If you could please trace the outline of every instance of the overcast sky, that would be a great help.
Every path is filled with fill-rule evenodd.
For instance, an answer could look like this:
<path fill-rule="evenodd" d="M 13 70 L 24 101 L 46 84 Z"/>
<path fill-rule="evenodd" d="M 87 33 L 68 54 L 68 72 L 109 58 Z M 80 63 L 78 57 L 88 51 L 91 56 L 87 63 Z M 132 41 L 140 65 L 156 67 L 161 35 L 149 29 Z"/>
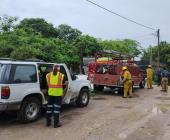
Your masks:
<path fill-rule="evenodd" d="M 140 42 L 144 48 L 150 45 L 156 45 L 157 41 L 155 36 L 151 35 L 154 31 L 136 25 L 109 13 L 91 4 L 84 0 L 1 0 L 0 9 L 0 15 L 6 14 L 10 16 L 17 16 L 20 20 L 24 18 L 34 18 L 36 17 L 43 18 L 57 26 L 60 24 L 66 24 L 70 25 L 75 28 L 77 28 L 83 32 L 83 34 L 88 34 L 98 38 L 107 39 L 120 39 L 129 38 L 134 39 Z M 165 40 L 170 42 L 170 6 L 170 0 L 92 0 L 92 1 L 102 5 L 109 9 L 122 15 L 130 18 L 136 21 L 156 29 L 160 28 L 161 36 L 161 40 Z"/>

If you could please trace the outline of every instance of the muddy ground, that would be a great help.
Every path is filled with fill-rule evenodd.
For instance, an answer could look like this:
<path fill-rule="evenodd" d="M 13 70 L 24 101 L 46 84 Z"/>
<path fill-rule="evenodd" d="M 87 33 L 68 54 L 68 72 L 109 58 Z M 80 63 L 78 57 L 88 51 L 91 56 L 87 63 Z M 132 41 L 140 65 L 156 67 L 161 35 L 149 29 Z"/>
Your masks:
<path fill-rule="evenodd" d="M 160 91 L 160 87 L 154 87 L 154 90 L 143 89 L 139 89 L 135 90 L 134 98 L 125 99 L 118 95 L 114 95 L 112 91 L 106 90 L 102 93 L 95 95 L 97 96 L 92 97 L 88 106 L 84 108 L 78 108 L 74 105 L 68 106 L 63 107 L 61 118 L 63 126 L 61 128 L 45 127 L 45 121 L 44 114 L 38 121 L 28 124 L 21 124 L 16 121 L 15 115 L 7 114 L 0 114 L 0 140 L 170 140 L 170 95 L 163 95 Z"/>

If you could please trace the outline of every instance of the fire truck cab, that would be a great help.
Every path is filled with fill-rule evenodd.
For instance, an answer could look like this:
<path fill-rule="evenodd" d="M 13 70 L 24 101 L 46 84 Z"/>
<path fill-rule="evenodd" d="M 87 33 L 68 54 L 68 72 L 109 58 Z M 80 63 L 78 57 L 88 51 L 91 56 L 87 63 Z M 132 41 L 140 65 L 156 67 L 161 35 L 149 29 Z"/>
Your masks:
<path fill-rule="evenodd" d="M 117 55 L 113 57 L 102 57 L 98 58 L 94 61 L 90 62 L 88 66 L 88 78 L 94 86 L 94 90 L 102 91 L 104 88 L 105 87 L 116 88 L 116 87 L 121 89 L 123 86 L 121 80 L 122 82 L 121 76 L 122 78 L 122 66 L 127 66 L 132 76 L 133 87 L 137 87 L 144 88 L 145 84 L 145 81 L 144 72 L 139 66 L 134 63 L 134 61 L 128 58 L 129 59 L 126 59 L 120 55 L 120 53 L 113 51 L 112 53 L 117 54 L 117 53 L 119 54 L 117 58 Z"/>

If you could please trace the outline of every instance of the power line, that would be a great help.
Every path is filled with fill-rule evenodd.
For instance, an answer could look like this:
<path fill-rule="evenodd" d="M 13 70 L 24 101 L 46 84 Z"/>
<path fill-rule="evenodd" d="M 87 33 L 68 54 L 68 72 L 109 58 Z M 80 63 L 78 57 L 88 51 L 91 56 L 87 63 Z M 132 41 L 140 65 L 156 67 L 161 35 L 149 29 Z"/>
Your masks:
<path fill-rule="evenodd" d="M 145 38 L 141 39 L 139 39 L 136 41 L 143 42 L 147 40 L 152 40 L 150 39 L 154 40 L 154 38 L 150 36 L 150 37 Z"/>
<path fill-rule="evenodd" d="M 134 37 L 132 38 L 135 39 L 144 38 L 145 37 L 152 36 L 152 33 L 148 33 L 150 34 L 146 34 Z"/>
<path fill-rule="evenodd" d="M 106 8 L 105 7 L 98 4 L 89 0 L 85 0 L 88 2 L 106 11 L 118 16 L 128 21 L 136 24 L 143 27 L 150 29 L 155 31 L 156 29 L 153 28 L 140 23 L 133 20 L 129 18 L 123 16 L 113 11 Z"/>

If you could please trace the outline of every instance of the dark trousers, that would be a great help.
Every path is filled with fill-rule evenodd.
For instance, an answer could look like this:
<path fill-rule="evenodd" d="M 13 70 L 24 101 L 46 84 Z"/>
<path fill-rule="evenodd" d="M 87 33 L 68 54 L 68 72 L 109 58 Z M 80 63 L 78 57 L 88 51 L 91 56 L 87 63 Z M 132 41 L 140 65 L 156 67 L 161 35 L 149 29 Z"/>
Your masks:
<path fill-rule="evenodd" d="M 48 101 L 46 115 L 47 122 L 51 121 L 51 118 L 54 113 L 54 124 L 58 124 L 60 121 L 60 113 L 62 101 L 62 97 L 60 96 L 50 96 L 48 97 Z"/>

